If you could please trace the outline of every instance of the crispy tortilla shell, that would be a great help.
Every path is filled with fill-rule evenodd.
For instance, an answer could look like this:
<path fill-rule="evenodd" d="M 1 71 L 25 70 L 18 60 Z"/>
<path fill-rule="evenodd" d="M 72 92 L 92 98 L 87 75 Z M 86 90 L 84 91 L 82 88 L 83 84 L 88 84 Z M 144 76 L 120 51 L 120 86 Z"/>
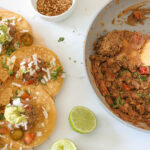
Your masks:
<path fill-rule="evenodd" d="M 4 10 L 6 11 L 0 11 L 0 16 L 3 18 L 8 18 L 15 17 L 16 22 L 15 26 L 16 24 L 16 28 L 18 31 L 27 30 L 28 30 L 30 34 L 32 34 L 32 30 L 31 27 L 27 21 L 24 17 L 16 13 L 10 11 Z M 22 20 L 18 21 L 16 21 L 20 18 Z"/>
<path fill-rule="evenodd" d="M 35 45 L 28 47 L 24 47 L 14 52 L 12 56 L 14 56 L 15 55 L 17 59 L 16 58 L 15 68 L 19 68 L 20 62 L 24 59 L 28 57 L 30 57 L 34 54 L 37 54 L 37 57 L 42 60 L 48 63 L 54 58 L 56 59 L 56 67 L 55 65 L 54 70 L 58 68 L 59 66 L 63 66 L 62 65 L 59 59 L 56 54 L 52 51 L 45 47 Z M 43 88 L 53 97 L 55 97 L 60 90 L 63 83 L 63 79 L 60 75 L 59 77 L 58 75 L 57 80 L 52 81 L 54 80 L 47 81 L 49 82 L 45 85 L 43 85 Z"/>
<path fill-rule="evenodd" d="M 38 136 L 36 135 L 33 142 L 29 145 L 27 145 L 25 144 L 23 139 L 19 140 L 20 141 L 15 141 L 10 138 L 9 133 L 4 135 L 6 138 L 3 139 L 5 143 L 9 144 L 12 143 L 13 143 L 13 147 L 18 148 L 22 147 L 23 148 L 31 148 L 37 146 L 41 144 L 49 137 L 53 130 L 55 126 L 56 120 L 56 110 L 55 105 L 53 100 L 49 95 L 43 88 L 41 85 L 36 86 L 29 85 L 31 86 L 23 86 L 19 89 L 30 91 L 31 100 L 30 101 L 36 109 L 36 119 L 32 127 L 28 132 L 37 134 L 37 132 L 41 132 L 42 134 L 42 136 Z M 11 88 L 13 92 L 13 93 L 19 88 L 14 86 L 13 86 L 10 81 L 9 86 L 9 88 Z M 45 118 L 43 111 L 43 107 L 45 109 L 48 115 L 48 118 Z M 5 121 L 1 121 L 1 122 L 5 122 L 6 127 L 9 124 Z M 32 99 L 33 97 L 35 98 L 36 96 L 36 99 Z M 44 126 L 42 125 L 44 122 Z M 10 94 L 9 97 L 11 97 Z"/>

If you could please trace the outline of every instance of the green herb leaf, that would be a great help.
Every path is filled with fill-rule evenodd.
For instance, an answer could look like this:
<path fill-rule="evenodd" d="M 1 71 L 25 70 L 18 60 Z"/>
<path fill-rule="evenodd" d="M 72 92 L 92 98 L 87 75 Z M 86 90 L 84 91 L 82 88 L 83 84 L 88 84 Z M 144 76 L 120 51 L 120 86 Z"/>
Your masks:
<path fill-rule="evenodd" d="M 143 80 L 146 81 L 147 81 L 147 77 L 143 76 L 136 72 L 133 73 L 136 74 L 138 79 L 139 79 L 139 81 L 141 84 Z"/>
<path fill-rule="evenodd" d="M 2 68 L 4 68 L 8 70 L 9 70 L 9 68 L 6 64 L 6 59 L 7 58 L 3 57 L 2 66 Z"/>
<path fill-rule="evenodd" d="M 9 47 L 6 49 L 6 53 L 8 57 L 15 51 L 13 48 Z"/>
<path fill-rule="evenodd" d="M 109 92 L 108 96 L 111 97 L 111 94 Z"/>
<path fill-rule="evenodd" d="M 65 38 L 64 37 L 60 37 L 58 40 L 58 42 L 60 42 L 64 41 Z"/>
<path fill-rule="evenodd" d="M 52 71 L 51 76 L 52 80 L 57 80 L 57 76 L 62 74 L 63 72 L 63 70 L 61 66 L 59 67 L 55 70 Z"/>
<path fill-rule="evenodd" d="M 115 104 L 113 104 L 113 108 L 115 109 L 119 108 L 120 103 L 122 105 L 124 105 L 124 101 L 121 100 L 120 96 L 118 96 L 116 100 Z"/>
<path fill-rule="evenodd" d="M 120 94 L 124 94 L 124 91 L 120 91 Z"/>
<path fill-rule="evenodd" d="M 4 114 L 2 114 L 4 113 L 0 114 L 0 120 L 4 120 Z"/>
<path fill-rule="evenodd" d="M 14 74 L 13 70 L 10 70 L 9 72 L 9 76 L 12 76 Z"/>

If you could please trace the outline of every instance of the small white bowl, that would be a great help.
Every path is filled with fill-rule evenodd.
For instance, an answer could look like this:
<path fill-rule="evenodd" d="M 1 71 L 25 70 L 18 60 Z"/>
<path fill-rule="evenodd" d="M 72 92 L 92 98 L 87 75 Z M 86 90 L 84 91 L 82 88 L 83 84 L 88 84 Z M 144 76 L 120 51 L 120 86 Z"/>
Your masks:
<path fill-rule="evenodd" d="M 65 19 L 71 15 L 74 9 L 76 4 L 76 0 L 72 0 L 72 5 L 68 10 L 61 14 L 56 16 L 47 16 L 42 14 L 38 12 L 37 7 L 37 0 L 30 0 L 32 6 L 37 15 L 38 15 L 43 18 L 47 20 L 52 22 L 56 22 L 61 21 Z"/>

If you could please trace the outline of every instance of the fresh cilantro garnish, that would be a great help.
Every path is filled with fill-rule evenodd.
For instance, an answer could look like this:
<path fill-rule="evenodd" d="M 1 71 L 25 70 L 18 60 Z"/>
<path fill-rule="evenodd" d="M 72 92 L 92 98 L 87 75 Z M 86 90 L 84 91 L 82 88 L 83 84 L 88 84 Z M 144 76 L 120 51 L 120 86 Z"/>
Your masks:
<path fill-rule="evenodd" d="M 65 38 L 64 37 L 60 37 L 58 40 L 58 42 L 60 42 L 64 41 Z"/>
<path fill-rule="evenodd" d="M 2 63 L 2 68 L 4 68 L 8 70 L 9 70 L 9 68 L 6 64 L 6 58 L 4 56 Z"/>
<path fill-rule="evenodd" d="M 25 89 L 24 88 L 24 92 L 28 94 L 29 95 L 30 95 L 29 91 Z"/>
<path fill-rule="evenodd" d="M 120 91 L 120 94 L 123 94 L 124 92 L 125 91 Z"/>
<path fill-rule="evenodd" d="M 75 60 L 72 62 L 76 63 L 78 61 Z"/>
<path fill-rule="evenodd" d="M 59 67 L 55 70 L 52 71 L 51 76 L 52 80 L 57 80 L 57 76 L 62 74 L 63 72 L 63 70 L 61 66 Z"/>
<path fill-rule="evenodd" d="M 8 57 L 15 51 L 13 48 L 9 47 L 6 49 L 6 53 Z"/>
<path fill-rule="evenodd" d="M 8 18 L 7 20 L 8 24 L 11 22 Z"/>
<path fill-rule="evenodd" d="M 140 83 L 142 83 L 143 79 L 145 81 L 147 81 L 147 77 L 143 76 L 136 72 L 133 73 L 138 76 L 136 77 L 138 78 Z"/>
<path fill-rule="evenodd" d="M 24 46 L 25 46 L 24 42 L 22 42 L 21 45 Z"/>
<path fill-rule="evenodd" d="M 108 96 L 111 97 L 111 94 L 109 92 Z"/>
<path fill-rule="evenodd" d="M 120 96 L 118 96 L 114 104 L 112 105 L 114 109 L 120 108 L 119 107 L 120 103 L 122 106 L 124 103 L 125 102 L 121 100 Z"/>
<path fill-rule="evenodd" d="M 0 120 L 4 120 L 4 114 L 2 114 L 4 113 L 0 114 Z"/>
<path fill-rule="evenodd" d="M 12 76 L 14 74 L 13 70 L 9 70 L 9 76 Z"/>

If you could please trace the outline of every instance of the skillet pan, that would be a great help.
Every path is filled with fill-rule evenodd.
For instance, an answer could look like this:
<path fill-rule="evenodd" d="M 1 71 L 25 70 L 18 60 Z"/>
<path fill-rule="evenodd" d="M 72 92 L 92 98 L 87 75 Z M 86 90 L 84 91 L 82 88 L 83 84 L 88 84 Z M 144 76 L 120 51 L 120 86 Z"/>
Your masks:
<path fill-rule="evenodd" d="M 128 15 L 130 15 L 128 13 L 123 15 L 123 17 L 119 18 L 119 20 L 121 21 L 116 21 L 118 18 L 117 16 L 124 10 L 130 7 L 131 6 L 146 5 L 143 7 L 148 8 L 150 8 L 150 1 L 138 0 L 112 0 L 103 8 L 100 11 L 94 20 L 90 28 L 86 38 L 84 55 L 85 61 L 85 67 L 88 78 L 91 84 L 101 103 L 106 110 L 115 118 L 124 124 L 138 130 L 150 133 L 150 127 L 149 127 L 145 124 L 141 123 L 136 125 L 129 122 L 127 122 L 119 118 L 119 116 L 115 115 L 111 110 L 109 106 L 105 101 L 105 99 L 101 94 L 99 90 L 96 86 L 95 81 L 91 73 L 91 64 L 89 58 L 90 55 L 94 53 L 93 50 L 93 43 L 97 41 L 97 38 L 104 35 L 108 32 L 115 30 L 122 30 L 137 31 L 148 34 L 150 33 L 150 19 L 148 19 L 144 21 L 144 25 L 140 24 L 136 24 L 136 26 L 132 26 L 128 24 L 125 23 Z M 114 22 L 114 17 L 115 19 L 115 23 Z"/>

